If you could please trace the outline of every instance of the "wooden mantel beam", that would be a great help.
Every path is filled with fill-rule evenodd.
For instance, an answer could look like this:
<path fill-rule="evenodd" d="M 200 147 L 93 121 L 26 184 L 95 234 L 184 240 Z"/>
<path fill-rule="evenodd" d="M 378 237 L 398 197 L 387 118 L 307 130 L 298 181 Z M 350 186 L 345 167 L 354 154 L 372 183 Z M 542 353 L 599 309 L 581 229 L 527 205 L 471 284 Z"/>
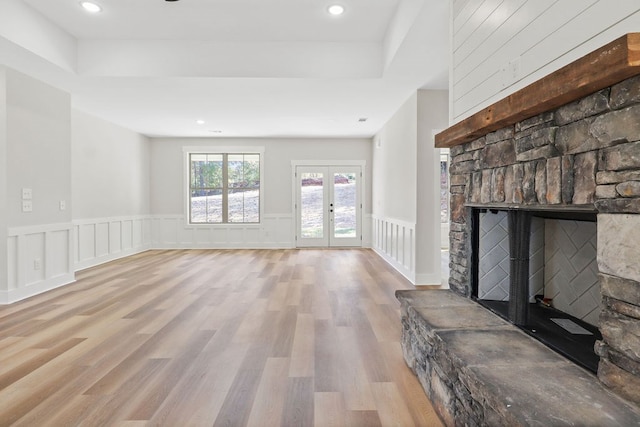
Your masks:
<path fill-rule="evenodd" d="M 439 133 L 435 136 L 435 147 L 440 148 L 451 147 L 472 141 L 489 133 L 547 111 L 552 110 L 622 81 L 633 76 L 640 74 L 640 33 L 629 33 L 548 75 Z"/>

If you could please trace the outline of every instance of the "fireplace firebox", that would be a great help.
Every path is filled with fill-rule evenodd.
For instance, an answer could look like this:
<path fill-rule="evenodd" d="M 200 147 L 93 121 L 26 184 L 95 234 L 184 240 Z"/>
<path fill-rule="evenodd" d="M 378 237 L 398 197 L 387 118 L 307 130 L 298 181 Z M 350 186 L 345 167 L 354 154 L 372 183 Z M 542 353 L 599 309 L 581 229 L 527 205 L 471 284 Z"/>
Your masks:
<path fill-rule="evenodd" d="M 596 214 L 592 209 L 584 208 L 558 209 L 517 207 L 502 208 L 495 206 L 489 209 L 483 206 L 472 208 L 472 297 L 482 305 L 511 322 L 536 339 L 583 367 L 595 373 L 598 367 L 599 357 L 594 350 L 595 343 L 603 338 L 597 326 L 600 309 L 599 289 L 591 290 L 598 283 L 595 241 Z"/>

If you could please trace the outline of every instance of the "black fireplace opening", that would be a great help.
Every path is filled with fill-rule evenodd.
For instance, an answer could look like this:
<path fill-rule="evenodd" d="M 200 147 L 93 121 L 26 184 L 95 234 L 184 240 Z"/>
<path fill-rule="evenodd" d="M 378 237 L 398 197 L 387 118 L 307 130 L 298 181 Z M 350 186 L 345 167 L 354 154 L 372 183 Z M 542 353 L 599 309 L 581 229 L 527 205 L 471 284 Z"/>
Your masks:
<path fill-rule="evenodd" d="M 471 207 L 472 233 L 472 262 L 471 277 L 473 298 L 485 307 L 514 324 L 531 336 L 575 363 L 592 372 L 597 372 L 599 358 L 594 351 L 595 342 L 602 339 L 598 326 L 601 300 L 597 274 L 596 251 L 596 237 L 597 215 L 592 209 L 576 207 L 563 209 L 504 207 Z"/>

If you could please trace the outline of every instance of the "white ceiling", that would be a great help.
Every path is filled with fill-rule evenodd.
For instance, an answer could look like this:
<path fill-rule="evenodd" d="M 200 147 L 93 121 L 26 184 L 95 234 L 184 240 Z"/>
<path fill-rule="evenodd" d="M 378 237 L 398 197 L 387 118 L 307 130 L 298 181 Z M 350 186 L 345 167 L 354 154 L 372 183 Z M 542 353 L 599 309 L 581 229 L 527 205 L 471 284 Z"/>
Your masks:
<path fill-rule="evenodd" d="M 104 8 L 99 15 L 89 16 L 78 6 L 79 0 L 23 0 L 78 39 L 161 39 L 237 41 L 331 41 L 335 42 L 356 41 L 382 41 L 390 19 L 398 6 L 399 0 L 346 0 L 341 3 L 347 5 L 346 13 L 340 18 L 331 17 L 325 11 L 332 2 L 324 0 L 185 0 L 170 2 L 159 0 L 94 0 Z"/>
<path fill-rule="evenodd" d="M 90 15 L 80 8 L 78 0 L 3 0 L 0 4 L 0 62 L 71 92 L 74 107 L 149 136 L 285 137 L 368 137 L 377 132 L 405 100 L 418 88 L 446 89 L 448 74 L 448 0 L 235 0 L 181 0 L 173 3 L 160 0 L 95 0 L 104 8 L 100 14 Z M 332 2 L 344 5 L 347 12 L 338 17 L 329 16 L 327 9 Z M 195 124 L 197 119 L 206 120 L 204 125 Z"/>

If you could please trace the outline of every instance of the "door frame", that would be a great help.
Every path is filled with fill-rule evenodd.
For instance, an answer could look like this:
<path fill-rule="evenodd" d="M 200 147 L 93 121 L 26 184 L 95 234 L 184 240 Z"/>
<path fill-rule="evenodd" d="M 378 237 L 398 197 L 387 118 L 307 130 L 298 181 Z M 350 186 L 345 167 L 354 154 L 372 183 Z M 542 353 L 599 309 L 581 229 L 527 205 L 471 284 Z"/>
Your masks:
<path fill-rule="evenodd" d="M 296 205 L 297 201 L 297 184 L 296 171 L 297 167 L 348 167 L 346 166 L 360 167 L 361 174 L 360 181 L 360 200 L 362 207 L 360 211 L 361 237 L 361 243 L 359 247 L 363 247 L 365 240 L 365 227 L 365 212 L 367 212 L 367 203 L 366 194 L 367 190 L 366 183 L 366 160 L 291 160 L 291 193 L 292 197 L 291 210 L 292 214 L 291 231 L 294 238 L 293 243 L 293 247 L 298 248 L 297 239 L 297 228 L 298 222 Z"/>

